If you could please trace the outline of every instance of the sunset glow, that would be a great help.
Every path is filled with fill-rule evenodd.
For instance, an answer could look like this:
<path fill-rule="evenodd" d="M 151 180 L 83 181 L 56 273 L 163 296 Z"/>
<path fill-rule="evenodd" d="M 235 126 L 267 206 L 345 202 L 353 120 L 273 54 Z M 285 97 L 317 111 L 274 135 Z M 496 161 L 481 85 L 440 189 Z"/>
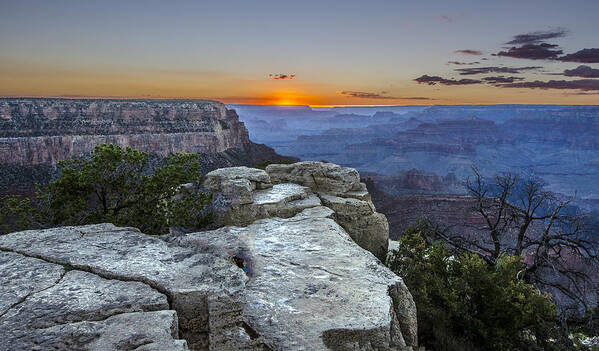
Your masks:
<path fill-rule="evenodd" d="M 348 1 L 323 8 L 318 1 L 283 3 L 266 0 L 258 3 L 181 1 L 172 6 L 159 2 L 143 3 L 110 1 L 96 4 L 68 1 L 60 5 L 40 1 L 3 3 L 0 25 L 0 96 L 70 96 L 159 98 L 209 98 L 229 103 L 294 105 L 418 105 L 451 104 L 597 104 L 599 100 L 599 79 L 593 78 L 599 70 L 599 46 L 595 14 L 599 12 L 599 1 L 580 1 L 573 7 L 564 2 L 536 0 L 524 2 L 512 0 L 496 3 L 461 0 L 448 5 L 440 0 L 433 6 L 375 0 L 366 10 L 362 2 Z M 524 16 L 543 7 L 551 18 Z M 507 27 L 504 18 L 511 18 Z"/>

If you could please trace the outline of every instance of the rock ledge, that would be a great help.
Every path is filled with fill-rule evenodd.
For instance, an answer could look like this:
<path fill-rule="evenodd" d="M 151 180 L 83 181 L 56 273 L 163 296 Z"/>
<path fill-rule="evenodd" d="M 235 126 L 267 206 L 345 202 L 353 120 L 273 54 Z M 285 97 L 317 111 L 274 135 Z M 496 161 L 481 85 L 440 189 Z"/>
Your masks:
<path fill-rule="evenodd" d="M 402 280 L 379 262 L 380 252 L 387 249 L 388 229 L 385 218 L 376 212 L 355 170 L 324 163 L 299 163 L 291 165 L 270 165 L 265 171 L 241 167 L 218 170 L 207 175 L 204 185 L 225 200 L 217 219 L 227 225 L 216 230 L 159 237 L 148 236 L 135 229 L 103 224 L 12 233 L 0 237 L 0 350 L 19 349 L 46 350 L 413 350 L 417 347 L 415 304 Z"/>

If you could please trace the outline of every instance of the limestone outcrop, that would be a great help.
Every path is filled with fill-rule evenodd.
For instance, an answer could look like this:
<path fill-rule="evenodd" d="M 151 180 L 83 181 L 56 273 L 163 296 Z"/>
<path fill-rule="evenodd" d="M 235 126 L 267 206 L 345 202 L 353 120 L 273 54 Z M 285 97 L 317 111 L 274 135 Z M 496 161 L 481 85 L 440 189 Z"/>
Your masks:
<path fill-rule="evenodd" d="M 303 185 L 309 187 L 317 193 L 324 206 L 331 208 L 335 211 L 335 219 L 348 233 L 356 243 L 376 256 L 384 262 L 388 250 L 389 228 L 386 217 L 382 214 L 377 213 L 364 183 L 361 183 L 359 174 L 355 169 L 344 167 L 330 163 L 307 161 L 290 164 L 275 164 L 267 166 L 266 171 L 274 183 L 282 183 L 289 182 Z"/>
<path fill-rule="evenodd" d="M 225 196 L 224 206 L 215 211 L 217 220 L 222 225 L 247 225 L 258 219 L 273 217 L 287 218 L 295 215 L 306 208 L 323 205 L 333 209 L 335 219 L 349 234 L 356 243 L 373 254 L 384 262 L 388 249 L 389 227 L 385 215 L 377 213 L 364 183 L 360 182 L 359 174 L 356 170 L 329 163 L 308 161 L 289 164 L 272 164 L 267 166 L 265 171 L 244 167 L 234 167 L 218 169 L 205 175 L 204 186 L 209 190 Z"/>
<path fill-rule="evenodd" d="M 372 253 L 355 243 L 355 233 L 366 243 L 366 231 L 375 231 L 376 226 L 370 227 L 343 216 L 377 216 L 367 197 L 340 196 L 362 190 L 351 170 L 332 165 L 310 164 L 340 176 L 328 182 L 323 172 L 321 184 L 336 184 L 327 188 L 305 182 L 301 184 L 284 182 L 281 176 L 273 177 L 269 171 L 245 168 L 221 169 L 206 176 L 205 185 L 215 191 L 215 201 L 224 203 L 221 219 L 236 224 L 205 232 L 148 236 L 133 228 L 121 228 L 105 224 L 26 231 L 0 236 L 0 350 L 24 349 L 41 350 L 391 350 L 414 350 L 417 346 L 415 305 L 403 281 L 384 266 Z M 247 191 L 245 201 L 235 201 L 234 184 L 242 183 Z M 355 231 L 353 236 L 344 226 Z"/>
<path fill-rule="evenodd" d="M 274 183 L 294 183 L 307 186 L 319 192 L 336 193 L 344 193 L 361 190 L 359 174 L 355 169 L 343 167 L 331 163 L 308 161 L 289 164 L 274 164 L 266 166 L 266 171 Z"/>
<path fill-rule="evenodd" d="M 231 167 L 218 169 L 211 172 L 205 176 L 204 185 L 207 189 L 213 192 L 234 197 L 235 203 L 242 204 L 253 203 L 252 192 L 257 189 L 266 189 L 272 186 L 269 176 L 263 170 L 242 166 L 240 167 Z"/>

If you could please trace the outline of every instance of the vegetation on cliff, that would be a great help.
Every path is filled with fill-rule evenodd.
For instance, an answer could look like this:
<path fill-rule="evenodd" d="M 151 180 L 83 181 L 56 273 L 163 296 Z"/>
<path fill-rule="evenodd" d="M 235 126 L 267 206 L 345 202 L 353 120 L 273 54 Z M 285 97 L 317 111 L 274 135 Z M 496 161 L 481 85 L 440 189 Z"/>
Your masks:
<path fill-rule="evenodd" d="M 200 179 L 200 165 L 197 154 L 174 154 L 166 158 L 162 165 L 154 165 L 147 153 L 110 144 L 104 144 L 95 147 L 89 158 L 75 159 L 59 162 L 60 176 L 44 187 L 39 187 L 33 199 L 10 196 L 4 196 L 0 202 L 0 221 L 3 225 L 2 231 L 7 232 L 17 230 L 42 228 L 67 225 L 78 225 L 108 222 L 118 225 L 135 227 L 148 234 L 165 234 L 170 226 L 179 226 L 187 228 L 201 228 L 210 222 L 210 217 L 203 212 L 204 205 L 210 201 L 210 196 L 198 190 Z M 191 184 L 182 191 L 181 184 Z"/>
<path fill-rule="evenodd" d="M 394 272 L 403 277 L 417 306 L 419 342 L 428 349 L 452 351 L 471 350 L 564 350 L 568 340 L 564 340 L 557 325 L 556 309 L 550 297 L 541 293 L 533 286 L 518 278 L 519 274 L 525 267 L 520 258 L 503 255 L 499 257 L 496 265 L 491 266 L 478 255 L 466 252 L 452 253 L 442 243 L 429 241 L 432 231 L 423 220 L 418 226 L 409 228 L 402 237 L 399 249 L 392 252 L 387 263 Z"/>
<path fill-rule="evenodd" d="M 522 177 L 508 173 L 489 178 L 484 177 L 474 168 L 474 176 L 465 183 L 472 201 L 472 211 L 476 216 L 462 228 L 457 230 L 441 223 L 433 223 L 432 238 L 441 241 L 453 252 L 467 252 L 475 254 L 491 266 L 497 266 L 499 259 L 506 255 L 521 257 L 524 265 L 520 275 L 523 280 L 539 289 L 552 295 L 563 318 L 577 319 L 597 306 L 599 295 L 597 295 L 599 271 L 599 233 L 588 215 L 572 205 L 574 197 L 567 198 L 559 196 L 547 190 L 543 181 L 533 177 Z"/>

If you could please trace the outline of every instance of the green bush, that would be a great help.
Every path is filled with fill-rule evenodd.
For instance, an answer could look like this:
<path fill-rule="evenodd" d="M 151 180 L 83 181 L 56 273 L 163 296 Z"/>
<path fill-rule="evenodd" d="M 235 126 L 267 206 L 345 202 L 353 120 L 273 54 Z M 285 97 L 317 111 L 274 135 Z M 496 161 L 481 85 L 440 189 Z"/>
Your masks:
<path fill-rule="evenodd" d="M 556 309 L 549 296 L 543 295 L 532 286 L 518 279 L 519 273 L 524 267 L 518 257 L 502 257 L 496 266 L 491 266 L 476 254 L 466 253 L 451 254 L 442 243 L 427 243 L 426 237 L 428 228 L 423 223 L 416 227 L 411 227 L 402 236 L 399 249 L 393 252 L 388 261 L 388 267 L 403 278 L 415 301 L 418 313 L 419 343 L 427 348 L 440 351 L 463 350 L 553 350 L 564 349 L 556 346 Z"/>
<path fill-rule="evenodd" d="M 78 225 L 108 222 L 122 226 L 133 226 L 148 234 L 162 234 L 168 232 L 169 226 L 183 226 L 193 229 L 206 225 L 210 218 L 203 213 L 204 205 L 210 201 L 210 196 L 196 190 L 200 179 L 198 154 L 175 154 L 168 157 L 162 166 L 158 167 L 153 166 L 147 153 L 110 144 L 104 144 L 95 147 L 89 158 L 76 159 L 59 162 L 60 176 L 45 187 L 39 188 L 33 200 L 10 196 L 4 197 L 0 202 L 0 219 L 4 225 L 3 231 L 31 229 L 67 225 Z M 193 183 L 190 191 L 180 192 L 180 184 Z"/>

